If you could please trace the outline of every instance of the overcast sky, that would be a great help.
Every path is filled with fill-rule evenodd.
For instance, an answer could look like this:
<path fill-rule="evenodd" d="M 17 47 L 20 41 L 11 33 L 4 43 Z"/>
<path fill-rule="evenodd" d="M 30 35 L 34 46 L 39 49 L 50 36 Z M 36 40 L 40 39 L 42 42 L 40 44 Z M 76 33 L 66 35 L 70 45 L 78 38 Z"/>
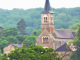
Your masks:
<path fill-rule="evenodd" d="M 17 8 L 24 9 L 37 8 L 42 7 L 43 9 L 45 2 L 45 0 L 0 0 L 0 8 L 5 9 L 12 10 L 10 9 Z M 50 3 L 51 7 L 56 8 L 63 8 L 61 7 L 69 8 L 80 7 L 80 0 L 50 0 Z"/>

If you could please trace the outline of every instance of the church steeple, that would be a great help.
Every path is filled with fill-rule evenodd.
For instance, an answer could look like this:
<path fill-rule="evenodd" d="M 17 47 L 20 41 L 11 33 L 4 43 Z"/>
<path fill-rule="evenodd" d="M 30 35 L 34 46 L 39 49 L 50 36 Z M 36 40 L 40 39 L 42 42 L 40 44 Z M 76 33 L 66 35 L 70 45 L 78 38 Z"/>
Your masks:
<path fill-rule="evenodd" d="M 49 0 L 46 0 L 44 10 L 41 14 L 41 32 L 45 29 L 46 29 L 51 33 L 53 33 L 54 29 L 54 18 L 53 14 L 54 14 L 51 10 Z"/>
<path fill-rule="evenodd" d="M 52 12 L 51 9 L 50 5 L 49 0 L 46 0 L 44 10 L 42 13 L 48 13 Z"/>

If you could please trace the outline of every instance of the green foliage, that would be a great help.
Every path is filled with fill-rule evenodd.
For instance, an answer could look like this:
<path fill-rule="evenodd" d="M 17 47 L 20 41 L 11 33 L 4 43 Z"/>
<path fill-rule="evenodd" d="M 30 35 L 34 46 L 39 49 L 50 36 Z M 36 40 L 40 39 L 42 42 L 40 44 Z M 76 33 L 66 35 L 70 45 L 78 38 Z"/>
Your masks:
<path fill-rule="evenodd" d="M 17 27 L 20 32 L 21 35 L 26 35 L 26 31 L 25 31 L 27 26 L 25 21 L 22 17 L 21 20 L 17 23 Z"/>
<path fill-rule="evenodd" d="M 74 45 L 76 46 L 77 50 L 73 52 L 72 56 L 71 56 L 71 60 L 80 60 L 80 26 L 79 29 L 77 30 L 77 37 L 75 38 L 75 40 L 74 40 L 75 42 L 74 42 Z M 76 41 L 75 40 L 76 40 Z"/>
<path fill-rule="evenodd" d="M 16 38 L 17 38 L 19 42 L 23 42 L 27 37 L 27 35 L 17 35 Z"/>
<path fill-rule="evenodd" d="M 8 42 L 11 43 L 15 44 L 19 43 L 18 39 L 16 37 L 12 36 L 8 36 L 7 39 Z"/>
<path fill-rule="evenodd" d="M 2 36 L 8 37 L 9 36 L 13 35 L 14 36 L 18 35 L 18 29 L 16 28 L 7 28 L 9 29 L 4 29 L 3 32 Z"/>
<path fill-rule="evenodd" d="M 24 18 L 25 22 L 27 25 L 28 30 L 27 31 L 27 35 L 31 36 L 29 35 L 33 32 L 31 31 L 37 30 L 41 28 L 41 12 L 44 10 L 41 8 L 38 8 L 34 9 L 30 9 L 26 10 L 20 9 L 6 10 L 0 9 L 0 26 L 2 26 L 5 30 L 5 28 L 16 27 L 17 27 L 17 24 L 21 18 Z M 52 10 L 55 14 L 54 15 L 54 21 L 55 25 L 54 25 L 56 29 L 61 29 L 62 28 L 67 29 L 72 27 L 70 26 L 76 25 L 74 24 L 80 23 L 80 7 L 75 7 L 77 8 L 67 8 L 69 9 L 65 8 L 62 8 L 58 9 L 52 8 Z"/>
<path fill-rule="evenodd" d="M 8 60 L 7 55 L 8 54 L 5 54 L 3 55 L 1 60 Z"/>
<path fill-rule="evenodd" d="M 2 54 L 0 49 L 0 60 L 2 59 Z"/>
<path fill-rule="evenodd" d="M 77 36 L 80 41 L 80 25 L 77 31 Z"/>
<path fill-rule="evenodd" d="M 79 26 L 80 28 L 80 23 L 78 24 L 76 24 L 71 27 L 71 29 L 76 29 L 74 30 L 78 29 Z"/>
<path fill-rule="evenodd" d="M 8 54 L 7 56 L 5 56 L 5 54 L 1 57 L 6 59 L 6 57 L 9 58 L 10 60 L 63 60 L 60 57 L 57 57 L 58 56 L 58 53 L 54 52 L 54 49 L 53 48 L 43 48 L 42 46 L 34 46 L 34 45 L 29 46 L 27 49 L 23 47 L 21 49 L 18 48 L 11 52 L 11 53 Z M 1 59 L 4 60 L 4 59 Z M 54 52 L 54 53 L 53 53 Z"/>
<path fill-rule="evenodd" d="M 32 45 L 30 44 L 35 44 L 36 38 L 36 36 L 30 36 L 26 38 L 23 42 L 25 44 Z"/>
<path fill-rule="evenodd" d="M 37 30 L 35 30 L 30 34 L 33 36 L 37 36 L 41 33 L 41 29 Z"/>
<path fill-rule="evenodd" d="M 70 47 L 71 43 L 75 44 L 78 40 L 78 37 L 76 37 L 75 36 L 74 41 L 70 41 L 67 46 L 66 46 L 68 51 L 71 51 L 69 45 Z"/>
<path fill-rule="evenodd" d="M 3 48 L 7 46 L 8 42 L 8 41 L 4 39 L 5 40 L 1 39 L 0 40 L 0 48 L 3 53 Z"/>
<path fill-rule="evenodd" d="M 9 29 L 5 29 L 4 28 L 3 33 L 0 39 L 0 48 L 3 52 L 3 48 L 7 46 L 9 42 L 10 43 L 13 44 L 24 43 L 28 45 L 35 44 L 36 40 L 37 35 L 36 37 L 35 35 L 33 36 L 29 36 L 29 37 L 26 35 L 21 35 L 17 32 L 19 32 L 17 28 L 7 28 Z M 36 29 L 38 35 L 40 32 L 40 30 L 37 31 Z"/>
<path fill-rule="evenodd" d="M 3 53 L 3 48 L 7 46 L 9 41 L 10 44 L 11 43 L 18 43 L 19 42 L 17 38 L 14 36 L 18 35 L 18 29 L 16 28 L 10 28 L 6 29 L 3 29 L 3 33 L 0 38 L 0 48 Z"/>

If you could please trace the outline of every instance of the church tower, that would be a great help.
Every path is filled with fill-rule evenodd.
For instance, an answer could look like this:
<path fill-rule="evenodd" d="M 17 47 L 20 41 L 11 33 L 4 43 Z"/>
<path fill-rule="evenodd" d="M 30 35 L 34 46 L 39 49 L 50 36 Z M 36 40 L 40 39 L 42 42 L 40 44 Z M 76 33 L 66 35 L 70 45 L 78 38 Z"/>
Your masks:
<path fill-rule="evenodd" d="M 49 0 L 46 0 L 45 7 L 44 6 L 44 11 L 42 11 L 41 16 L 41 34 L 37 37 L 36 42 L 35 44 L 38 45 L 40 45 L 44 47 L 44 48 L 47 47 L 49 48 L 54 46 L 53 45 L 54 38 L 52 33 L 54 33 L 54 21 L 53 23 L 54 19 L 53 13 L 54 14 L 51 10 Z"/>
<path fill-rule="evenodd" d="M 54 12 L 52 11 L 51 10 L 49 0 L 46 0 L 45 7 L 44 6 L 44 11 L 42 11 L 41 16 L 41 33 L 45 28 L 51 33 L 53 33 L 54 29 L 54 21 L 53 23 L 54 19 L 54 15 L 53 17 Z"/>

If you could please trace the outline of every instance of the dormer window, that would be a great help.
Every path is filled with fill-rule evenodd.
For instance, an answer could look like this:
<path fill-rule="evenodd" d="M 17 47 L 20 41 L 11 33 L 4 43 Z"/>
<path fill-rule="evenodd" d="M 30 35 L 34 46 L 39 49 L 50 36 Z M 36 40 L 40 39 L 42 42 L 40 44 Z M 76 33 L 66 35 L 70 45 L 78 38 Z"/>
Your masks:
<path fill-rule="evenodd" d="M 47 17 L 44 17 L 44 22 L 47 22 Z"/>

